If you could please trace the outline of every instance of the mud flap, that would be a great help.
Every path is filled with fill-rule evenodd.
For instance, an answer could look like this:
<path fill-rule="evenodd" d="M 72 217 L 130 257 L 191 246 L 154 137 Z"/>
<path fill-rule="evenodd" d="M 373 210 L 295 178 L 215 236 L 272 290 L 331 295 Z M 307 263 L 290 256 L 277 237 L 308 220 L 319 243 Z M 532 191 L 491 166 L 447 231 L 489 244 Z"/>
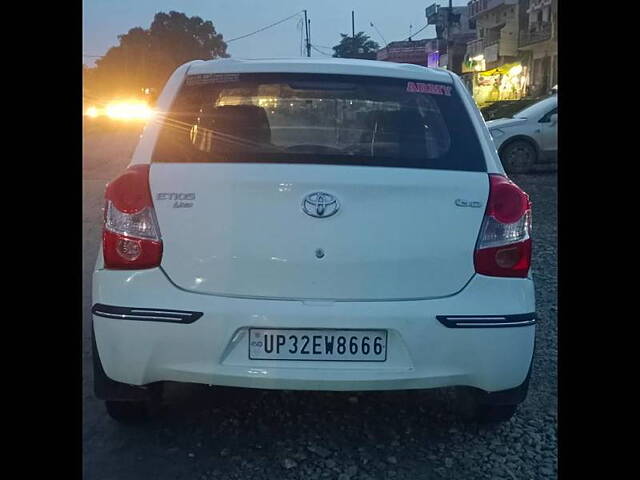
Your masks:
<path fill-rule="evenodd" d="M 159 401 L 162 393 L 162 383 L 157 383 L 141 386 L 131 385 L 115 381 L 108 377 L 102 366 L 99 356 L 95 339 L 95 334 L 92 322 L 92 353 L 94 380 L 94 393 L 97 398 L 102 400 L 119 401 Z"/>
<path fill-rule="evenodd" d="M 528 391 L 533 364 L 533 359 L 535 356 L 535 341 L 530 366 L 526 377 L 522 384 L 511 389 L 493 392 L 481 392 L 479 399 L 479 403 L 486 405 L 516 405 L 521 403 L 526 399 Z"/>

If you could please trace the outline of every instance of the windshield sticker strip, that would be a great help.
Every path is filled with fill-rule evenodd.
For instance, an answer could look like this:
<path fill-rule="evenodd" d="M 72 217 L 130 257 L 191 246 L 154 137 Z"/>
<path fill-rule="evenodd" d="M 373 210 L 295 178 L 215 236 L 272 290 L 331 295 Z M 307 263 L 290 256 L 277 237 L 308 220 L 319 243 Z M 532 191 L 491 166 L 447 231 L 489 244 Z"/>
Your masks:
<path fill-rule="evenodd" d="M 436 84 L 408 81 L 406 92 L 417 93 L 425 93 L 437 95 L 442 95 L 451 96 L 452 87 L 450 86 Z"/>
<path fill-rule="evenodd" d="M 199 85 L 215 83 L 222 83 L 235 82 L 239 81 L 239 73 L 226 73 L 224 74 L 205 74 L 191 75 L 187 77 L 186 82 L 187 85 Z"/>

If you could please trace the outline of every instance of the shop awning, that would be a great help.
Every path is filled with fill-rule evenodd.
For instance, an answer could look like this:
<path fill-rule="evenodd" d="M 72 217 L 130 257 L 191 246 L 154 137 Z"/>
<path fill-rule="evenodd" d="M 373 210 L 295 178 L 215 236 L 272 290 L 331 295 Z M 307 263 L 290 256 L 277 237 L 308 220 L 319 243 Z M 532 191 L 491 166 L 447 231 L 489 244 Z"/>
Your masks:
<path fill-rule="evenodd" d="M 521 65 L 521 62 L 514 62 L 512 63 L 507 63 L 493 69 L 488 70 L 477 73 L 482 76 L 491 76 L 501 74 L 507 74 L 511 68 Z"/>

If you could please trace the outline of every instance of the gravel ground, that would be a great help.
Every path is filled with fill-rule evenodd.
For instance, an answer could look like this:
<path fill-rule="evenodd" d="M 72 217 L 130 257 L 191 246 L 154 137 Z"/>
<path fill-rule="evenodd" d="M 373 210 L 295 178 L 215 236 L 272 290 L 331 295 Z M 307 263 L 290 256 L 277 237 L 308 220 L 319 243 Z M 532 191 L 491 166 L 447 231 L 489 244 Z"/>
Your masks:
<path fill-rule="evenodd" d="M 245 389 L 211 388 L 195 385 L 169 385 L 166 402 L 157 417 L 147 424 L 135 427 L 120 426 L 107 416 L 103 406 L 92 394 L 89 332 L 90 278 L 100 235 L 100 213 L 104 183 L 125 166 L 138 136 L 137 131 L 112 131 L 104 133 L 88 133 L 85 139 L 84 188 L 85 281 L 84 378 L 84 478 L 92 480 L 153 478 L 158 479 L 326 479 L 349 480 L 380 479 L 544 479 L 557 477 L 556 420 L 557 415 L 556 254 L 556 174 L 514 175 L 514 180 L 531 195 L 534 206 L 534 270 L 538 318 L 536 354 L 529 396 L 511 421 L 500 426 L 484 427 L 463 422 L 455 405 L 456 390 L 347 393 L 262 391 Z"/>

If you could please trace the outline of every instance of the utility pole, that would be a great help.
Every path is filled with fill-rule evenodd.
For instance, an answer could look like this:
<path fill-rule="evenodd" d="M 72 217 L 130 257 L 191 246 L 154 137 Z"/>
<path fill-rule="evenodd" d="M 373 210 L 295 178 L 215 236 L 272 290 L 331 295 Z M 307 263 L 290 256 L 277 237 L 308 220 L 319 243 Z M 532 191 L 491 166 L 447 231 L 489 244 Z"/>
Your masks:
<path fill-rule="evenodd" d="M 447 17 L 447 47 L 449 43 L 449 42 L 451 27 L 452 6 L 452 0 L 449 0 L 449 7 Z"/>
<path fill-rule="evenodd" d="M 306 45 L 307 57 L 310 57 L 310 44 L 309 33 L 310 21 L 307 20 L 307 11 L 305 8 L 304 13 L 305 21 L 306 41 Z"/>
<path fill-rule="evenodd" d="M 452 7 L 452 0 L 449 0 L 449 7 L 447 15 L 447 29 L 446 42 L 447 64 L 447 69 L 451 63 L 450 47 L 451 43 L 451 29 Z M 438 59 L 438 63 L 440 63 L 439 61 Z"/>
<path fill-rule="evenodd" d="M 354 15 L 354 11 L 352 11 L 352 38 L 355 38 L 355 32 Z"/>
<path fill-rule="evenodd" d="M 355 34 L 355 27 L 354 16 L 354 12 L 352 9 L 352 53 L 353 55 L 357 55 L 356 47 Z"/>

